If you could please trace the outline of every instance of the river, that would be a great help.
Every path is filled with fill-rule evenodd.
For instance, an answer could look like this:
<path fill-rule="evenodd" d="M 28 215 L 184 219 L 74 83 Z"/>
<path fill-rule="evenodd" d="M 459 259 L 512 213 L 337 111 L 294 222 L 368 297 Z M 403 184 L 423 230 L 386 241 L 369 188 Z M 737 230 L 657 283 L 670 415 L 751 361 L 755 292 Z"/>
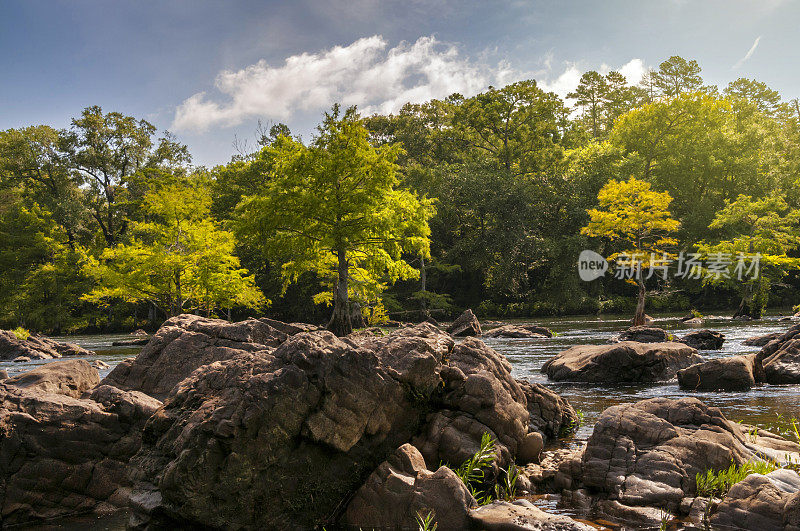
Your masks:
<path fill-rule="evenodd" d="M 575 437 L 564 444 L 577 445 L 589 436 L 594 423 L 602 411 L 612 405 L 656 397 L 676 397 L 693 396 L 711 405 L 718 406 L 729 419 L 771 430 L 786 432 L 791 418 L 800 416 L 800 385 L 760 385 L 746 392 L 689 392 L 679 389 L 676 380 L 652 384 L 612 385 L 549 382 L 540 370 L 545 361 L 557 353 L 573 345 L 606 343 L 628 325 L 630 317 L 608 316 L 604 317 L 570 317 L 529 320 L 514 320 L 515 323 L 535 323 L 550 328 L 556 335 L 551 339 L 512 339 L 490 338 L 483 339 L 487 344 L 507 356 L 512 365 L 515 377 L 547 385 L 569 400 L 572 405 L 582 413 L 584 420 Z M 677 337 L 696 329 L 706 328 L 722 332 L 727 337 L 721 350 L 699 352 L 708 359 L 757 352 L 761 348 L 743 345 L 743 341 L 750 337 L 788 329 L 794 323 L 781 321 L 779 316 L 769 316 L 759 321 L 746 322 L 734 321 L 727 317 L 707 317 L 702 326 L 686 326 L 676 314 L 658 317 L 653 325 L 669 330 Z M 112 342 L 132 338 L 126 335 L 93 335 L 87 336 L 53 337 L 56 340 L 70 341 L 97 352 L 88 360 L 101 359 L 112 368 L 125 358 L 135 356 L 142 347 L 112 347 Z M 87 517 L 78 519 L 64 519 L 27 529 L 124 529 L 123 520 L 119 517 L 98 519 Z M 0 366 L 13 375 L 54 360 L 36 360 L 26 363 L 1 362 Z M 543 499 L 536 504 L 551 511 L 568 513 Z M 101 371 L 101 377 L 109 373 L 110 369 Z"/>

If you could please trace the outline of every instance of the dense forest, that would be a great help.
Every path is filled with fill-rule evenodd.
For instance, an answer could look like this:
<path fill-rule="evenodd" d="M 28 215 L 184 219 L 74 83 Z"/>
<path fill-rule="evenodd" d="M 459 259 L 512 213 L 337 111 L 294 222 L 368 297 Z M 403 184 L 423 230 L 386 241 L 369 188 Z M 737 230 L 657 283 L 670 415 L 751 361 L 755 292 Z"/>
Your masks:
<path fill-rule="evenodd" d="M 94 107 L 85 108 L 66 130 L 40 125 L 0 132 L 0 327 L 62 333 L 153 328 L 172 315 L 187 311 L 229 318 L 264 313 L 287 321 L 326 322 L 333 306 L 340 312 L 360 311 L 370 324 L 386 319 L 445 318 L 467 307 L 484 317 L 516 317 L 589 313 L 632 312 L 647 284 L 647 311 L 728 310 L 758 318 L 767 306 L 789 307 L 800 301 L 800 259 L 800 107 L 760 81 L 740 78 L 723 87 L 704 85 L 698 62 L 672 56 L 632 87 L 619 72 L 586 72 L 566 101 L 541 89 L 533 79 L 466 97 L 458 94 L 421 104 L 406 104 L 397 114 L 365 116 L 332 105 L 313 138 L 305 142 L 281 123 L 258 128 L 254 143 L 241 143 L 230 163 L 212 168 L 194 166 L 187 147 L 146 121 Z M 670 238 L 659 238 L 658 252 L 762 256 L 758 274 L 743 281 L 714 274 L 655 276 L 637 281 L 608 275 L 590 283 L 580 280 L 575 264 L 582 249 L 593 249 L 608 258 L 633 247 L 624 238 L 626 223 L 598 225 L 604 205 L 610 209 L 644 190 L 660 200 Z"/>

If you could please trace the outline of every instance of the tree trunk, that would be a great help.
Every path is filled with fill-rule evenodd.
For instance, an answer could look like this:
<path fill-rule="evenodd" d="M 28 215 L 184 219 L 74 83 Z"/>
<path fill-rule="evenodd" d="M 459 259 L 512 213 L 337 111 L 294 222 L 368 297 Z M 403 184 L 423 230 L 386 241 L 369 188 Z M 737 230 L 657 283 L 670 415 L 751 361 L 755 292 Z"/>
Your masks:
<path fill-rule="evenodd" d="M 744 316 L 751 317 L 750 312 L 750 301 L 752 297 L 752 283 L 746 283 L 745 286 L 743 295 L 738 308 L 734 314 L 732 318 L 736 318 Z"/>
<path fill-rule="evenodd" d="M 349 305 L 348 286 L 348 264 L 345 249 L 339 249 L 337 253 L 338 256 L 337 283 L 334 293 L 334 307 L 332 316 L 327 327 L 331 331 L 338 336 L 344 336 L 352 332 L 352 323 Z"/>
<path fill-rule="evenodd" d="M 633 323 L 634 326 L 641 326 L 645 324 L 645 304 L 646 290 L 643 278 L 642 277 L 641 271 L 639 271 L 637 281 L 639 286 L 639 290 L 636 311 Z"/>

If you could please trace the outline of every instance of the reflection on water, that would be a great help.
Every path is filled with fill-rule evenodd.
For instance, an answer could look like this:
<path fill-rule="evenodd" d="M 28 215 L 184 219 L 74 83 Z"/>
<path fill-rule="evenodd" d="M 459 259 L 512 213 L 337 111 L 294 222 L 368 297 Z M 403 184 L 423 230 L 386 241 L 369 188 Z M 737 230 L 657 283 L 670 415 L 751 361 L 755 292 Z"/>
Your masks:
<path fill-rule="evenodd" d="M 800 386 L 791 385 L 775 386 L 763 385 L 746 392 L 688 392 L 679 389 L 676 380 L 661 383 L 629 385 L 606 385 L 549 382 L 539 370 L 547 359 L 573 345 L 607 343 L 615 335 L 629 326 L 629 318 L 612 317 L 602 318 L 569 317 L 557 319 L 538 319 L 536 323 L 550 328 L 556 333 L 556 337 L 545 339 L 519 339 L 485 338 L 486 343 L 507 356 L 513 366 L 515 376 L 548 386 L 569 400 L 575 408 L 581 410 L 584 416 L 584 423 L 577 434 L 575 442 L 587 439 L 600 413 L 611 405 L 656 397 L 680 398 L 686 396 L 693 396 L 711 405 L 719 407 L 729 419 L 768 428 L 788 428 L 788 419 L 800 416 Z M 700 351 L 707 359 L 756 352 L 761 348 L 745 346 L 742 342 L 749 337 L 787 329 L 793 323 L 781 322 L 776 316 L 755 322 L 739 322 L 724 318 L 707 318 L 702 327 L 684 325 L 677 316 L 657 319 L 654 325 L 668 330 L 677 337 L 699 328 L 706 328 L 723 332 L 726 336 L 725 344 L 720 351 Z M 57 340 L 70 341 L 95 351 L 97 355 L 84 358 L 89 360 L 100 359 L 113 367 L 127 357 L 135 356 L 142 347 L 111 347 L 113 341 L 131 339 L 129 335 L 97 335 L 53 338 Z M 60 529 L 124 529 L 125 515 L 117 515 L 112 517 L 99 517 L 63 518 L 46 524 L 24 528 L 41 530 Z M 558 507 L 559 495 L 535 496 L 534 503 L 547 511 L 574 515 L 570 510 Z M 22 372 L 52 360 L 40 360 L 27 363 L 0 362 L 0 367 L 12 374 Z M 598 528 L 620 529 L 621 526 L 596 520 L 590 524 Z M 111 368 L 101 371 L 101 378 L 109 372 Z"/>

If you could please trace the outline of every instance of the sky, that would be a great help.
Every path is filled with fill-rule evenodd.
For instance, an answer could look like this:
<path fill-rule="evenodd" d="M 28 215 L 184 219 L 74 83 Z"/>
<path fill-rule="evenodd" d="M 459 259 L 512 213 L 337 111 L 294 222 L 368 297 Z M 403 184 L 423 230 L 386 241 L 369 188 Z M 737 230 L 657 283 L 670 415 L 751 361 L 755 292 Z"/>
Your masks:
<path fill-rule="evenodd" d="M 407 101 L 421 102 L 458 92 L 466 96 L 523 79 L 534 79 L 544 88 L 565 96 L 586 70 L 619 70 L 634 84 L 645 70 L 676 54 L 700 62 L 705 83 L 723 86 L 739 77 L 760 79 L 789 99 L 800 96 L 800 31 L 800 0 L 586 0 L 582 1 L 462 0 L 295 0 L 291 1 L 199 0 L 0 0 L 0 130 L 44 123 L 63 129 L 90 104 L 150 121 L 162 131 L 169 130 L 190 147 L 195 164 L 210 166 L 227 162 L 235 152 L 234 142 L 253 144 L 257 124 L 284 123 L 308 141 L 322 115 L 335 102 L 358 106 L 362 113 L 394 112 Z"/>

